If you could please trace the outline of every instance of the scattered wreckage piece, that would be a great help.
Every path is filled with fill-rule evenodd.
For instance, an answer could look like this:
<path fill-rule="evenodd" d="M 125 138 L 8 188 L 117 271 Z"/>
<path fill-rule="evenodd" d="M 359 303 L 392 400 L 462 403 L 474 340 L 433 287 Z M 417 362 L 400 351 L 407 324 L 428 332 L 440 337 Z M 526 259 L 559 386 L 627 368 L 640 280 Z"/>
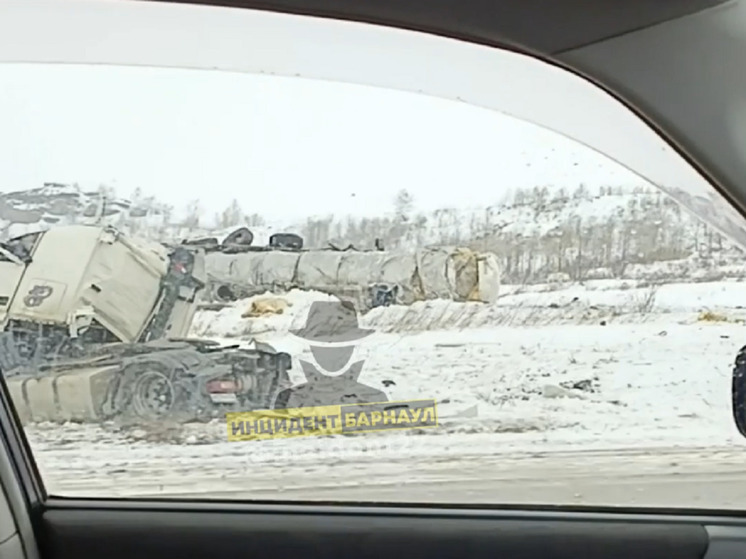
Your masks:
<path fill-rule="evenodd" d="M 278 233 L 270 236 L 269 241 L 269 247 L 273 249 L 296 250 L 302 250 L 304 245 L 302 237 L 296 234 L 288 233 Z"/>
<path fill-rule="evenodd" d="M 224 347 L 212 341 L 186 339 L 206 283 L 203 249 L 193 245 L 169 246 L 126 236 L 112 227 L 71 225 L 23 236 L 0 245 L 0 367 L 22 421 L 97 421 L 120 418 L 133 422 L 167 418 L 182 421 L 204 420 L 229 411 L 271 407 L 277 392 L 289 385 L 290 356 L 268 348 Z"/>
<path fill-rule="evenodd" d="M 281 297 L 262 297 L 253 300 L 247 310 L 242 313 L 241 318 L 255 318 L 270 315 L 279 314 L 283 314 L 288 308 L 292 306 L 292 303 Z"/>
<path fill-rule="evenodd" d="M 202 248 L 205 252 L 216 251 L 220 251 L 228 253 L 238 253 L 257 249 L 252 245 L 254 238 L 253 234 L 247 227 L 241 227 L 232 232 L 221 242 L 215 237 L 207 237 L 183 240 L 181 244 L 185 246 L 197 247 Z"/>

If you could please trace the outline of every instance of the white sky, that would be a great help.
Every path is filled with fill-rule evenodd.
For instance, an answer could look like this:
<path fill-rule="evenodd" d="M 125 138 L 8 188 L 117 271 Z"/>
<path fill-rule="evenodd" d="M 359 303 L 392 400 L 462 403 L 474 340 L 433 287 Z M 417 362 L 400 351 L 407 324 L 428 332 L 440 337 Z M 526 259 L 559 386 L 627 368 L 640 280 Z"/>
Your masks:
<path fill-rule="evenodd" d="M 0 192 L 41 186 L 43 182 L 77 182 L 88 187 L 107 182 L 127 196 L 136 186 L 182 210 L 191 199 L 200 198 L 210 217 L 236 198 L 247 213 L 260 213 L 273 220 L 290 221 L 318 214 L 378 215 L 391 210 L 396 191 L 405 187 L 413 194 L 417 211 L 469 206 L 482 207 L 498 202 L 509 188 L 548 184 L 573 188 L 582 182 L 591 187 L 604 184 L 640 184 L 642 180 L 606 158 L 557 135 L 488 110 L 425 96 L 374 88 L 290 78 L 197 71 L 101 67 L 0 65 Z"/>

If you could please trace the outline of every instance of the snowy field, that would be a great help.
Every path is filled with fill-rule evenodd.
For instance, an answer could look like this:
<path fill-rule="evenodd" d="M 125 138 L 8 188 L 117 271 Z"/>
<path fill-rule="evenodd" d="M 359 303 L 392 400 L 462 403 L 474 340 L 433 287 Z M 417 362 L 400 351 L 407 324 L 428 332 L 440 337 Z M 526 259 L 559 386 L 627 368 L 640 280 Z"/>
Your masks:
<path fill-rule="evenodd" d="M 728 282 L 650 286 L 600 281 L 578 286 L 505 287 L 504 296 L 493 306 L 435 301 L 404 307 L 373 309 L 361 322 L 378 330 L 357 347 L 353 360 L 366 360 L 360 380 L 386 391 L 391 400 L 434 398 L 439 404 L 441 427 L 419 433 L 380 434 L 251 442 L 227 442 L 225 423 L 205 425 L 157 425 L 127 429 L 112 425 L 34 425 L 26 430 L 50 493 L 67 495 L 122 496 L 195 494 L 224 498 L 431 500 L 487 502 L 571 502 L 575 504 L 742 507 L 746 499 L 745 441 L 739 437 L 730 417 L 730 373 L 736 351 L 746 343 L 746 283 Z M 313 360 L 303 342 L 286 332 L 302 324 L 310 302 L 327 296 L 293 291 L 285 297 L 291 304 L 284 314 L 242 320 L 249 300 L 218 312 L 202 312 L 195 321 L 194 334 L 227 341 L 259 339 L 304 360 Z M 294 362 L 293 381 L 304 380 Z"/>

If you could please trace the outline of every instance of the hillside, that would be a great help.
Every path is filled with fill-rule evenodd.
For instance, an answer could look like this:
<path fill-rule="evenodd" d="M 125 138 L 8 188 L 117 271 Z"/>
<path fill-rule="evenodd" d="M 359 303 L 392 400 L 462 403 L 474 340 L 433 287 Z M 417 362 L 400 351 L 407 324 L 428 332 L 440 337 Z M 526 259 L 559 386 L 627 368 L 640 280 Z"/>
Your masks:
<path fill-rule="evenodd" d="M 472 211 L 444 209 L 430 215 L 414 214 L 375 219 L 343 220 L 331 218 L 310 220 L 299 229 L 310 246 L 322 246 L 330 240 L 343 245 L 351 243 L 358 247 L 369 247 L 375 237 L 381 237 L 387 247 L 433 244 L 461 244 L 496 253 L 500 258 L 505 281 L 511 283 L 536 283 L 557 277 L 572 280 L 618 278 L 661 280 L 686 278 L 699 280 L 746 276 L 743 252 L 727 239 L 701 222 L 664 194 L 652 187 L 602 187 L 593 192 L 581 184 L 574 191 L 545 187 L 515 191 L 510 199 L 491 207 Z"/>
<path fill-rule="evenodd" d="M 117 225 L 130 232 L 135 232 L 142 229 L 154 234 L 163 233 L 162 229 L 168 229 L 170 208 L 166 205 L 158 203 L 153 197 L 143 197 L 136 192 L 137 196 L 131 199 L 118 198 L 111 190 L 104 187 L 94 190 L 86 190 L 74 184 L 46 183 L 38 188 L 0 193 L 0 240 L 57 225 L 100 222 Z"/>
<path fill-rule="evenodd" d="M 48 183 L 39 188 L 0 194 L 0 235 L 4 238 L 60 224 L 102 222 L 114 224 L 126 231 L 165 240 L 210 234 L 225 235 L 234 227 L 247 224 L 255 233 L 255 244 L 265 244 L 272 232 L 289 231 L 303 235 L 307 247 L 348 246 L 371 248 L 376 238 L 382 239 L 386 248 L 458 244 L 493 252 L 500 258 L 505 282 L 522 284 L 547 281 L 622 278 L 668 281 L 673 279 L 710 280 L 746 277 L 743 253 L 719 233 L 713 231 L 654 187 L 577 187 L 573 190 L 546 186 L 514 191 L 503 202 L 490 207 L 471 210 L 444 209 L 428 214 L 417 213 L 411 200 L 398 200 L 391 215 L 359 219 L 337 216 L 309 218 L 306 222 L 283 226 L 264 223 L 261 216 L 243 214 L 237 201 L 206 225 L 198 216 L 196 207 L 188 208 L 184 217 L 175 220 L 172 207 L 137 191 L 127 200 L 103 188 L 88 192 L 75 185 Z"/>

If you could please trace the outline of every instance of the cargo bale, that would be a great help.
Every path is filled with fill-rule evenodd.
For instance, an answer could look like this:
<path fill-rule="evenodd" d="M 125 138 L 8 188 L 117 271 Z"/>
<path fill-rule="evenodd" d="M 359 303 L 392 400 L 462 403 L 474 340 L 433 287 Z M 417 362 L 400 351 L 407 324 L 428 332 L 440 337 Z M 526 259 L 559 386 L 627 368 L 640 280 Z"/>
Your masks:
<path fill-rule="evenodd" d="M 417 262 L 414 253 L 388 253 L 382 263 L 380 276 L 378 281 L 382 283 L 395 284 L 401 286 L 400 300 L 402 303 L 407 304 L 424 299 L 424 294 L 421 287 L 421 282 L 417 272 Z"/>
<path fill-rule="evenodd" d="M 452 287 L 455 283 L 455 277 L 448 277 L 451 271 L 448 266 L 449 250 L 438 248 L 427 248 L 418 250 L 416 254 L 417 266 L 423 292 L 424 299 L 452 299 L 454 295 Z"/>
<path fill-rule="evenodd" d="M 385 253 L 377 252 L 360 252 L 351 251 L 343 253 L 337 275 L 337 281 L 338 285 L 351 285 L 364 286 L 381 281 L 382 270 L 386 257 Z"/>
<path fill-rule="evenodd" d="M 478 266 L 478 281 L 477 292 L 474 300 L 481 301 L 487 303 L 493 303 L 497 301 L 499 295 L 501 278 L 499 263 L 496 255 L 492 253 L 480 253 L 477 258 Z"/>
<path fill-rule="evenodd" d="M 338 271 L 345 254 L 340 251 L 310 251 L 301 253 L 298 263 L 296 277 L 299 286 L 307 288 L 334 287 L 338 284 Z"/>
<path fill-rule="evenodd" d="M 478 266 L 476 253 L 466 248 L 458 248 L 452 252 L 448 261 L 449 274 L 453 274 L 455 281 L 452 287 L 454 295 L 454 299 L 458 301 L 469 301 L 475 289 L 478 288 Z"/>
<path fill-rule="evenodd" d="M 269 286 L 283 286 L 288 287 L 294 284 L 296 280 L 296 270 L 300 257 L 300 253 L 284 252 L 254 253 L 252 261 L 254 264 L 253 270 L 254 285 Z"/>

